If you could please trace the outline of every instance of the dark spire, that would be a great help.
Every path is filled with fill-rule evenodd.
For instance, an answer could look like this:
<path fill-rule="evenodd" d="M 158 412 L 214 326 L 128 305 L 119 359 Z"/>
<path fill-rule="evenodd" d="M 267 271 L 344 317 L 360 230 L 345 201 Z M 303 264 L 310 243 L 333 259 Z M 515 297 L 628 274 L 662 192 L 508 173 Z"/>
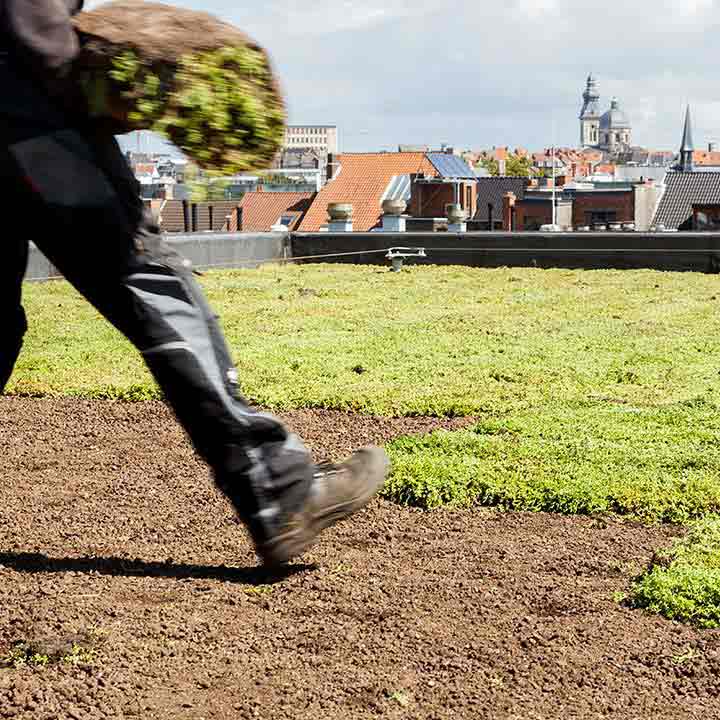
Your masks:
<path fill-rule="evenodd" d="M 691 118 L 690 107 L 688 104 L 686 112 L 685 122 L 682 142 L 680 150 L 680 170 L 683 172 L 692 172 L 694 168 L 693 158 L 694 146 L 692 136 L 692 125 Z"/>
<path fill-rule="evenodd" d="M 591 72 L 587 79 L 586 89 L 583 94 L 583 105 L 580 116 L 581 118 L 599 117 L 600 114 L 598 102 L 600 97 L 597 87 L 597 80 Z"/>

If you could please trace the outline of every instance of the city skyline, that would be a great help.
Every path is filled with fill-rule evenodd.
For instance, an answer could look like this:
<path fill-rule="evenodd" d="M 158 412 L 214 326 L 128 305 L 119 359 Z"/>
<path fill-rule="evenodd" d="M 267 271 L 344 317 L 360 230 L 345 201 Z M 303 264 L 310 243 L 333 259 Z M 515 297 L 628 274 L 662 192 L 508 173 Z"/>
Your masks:
<path fill-rule="evenodd" d="M 538 148 L 550 145 L 553 125 L 556 145 L 573 147 L 578 145 L 578 121 L 585 78 L 592 71 L 606 97 L 618 96 L 633 125 L 633 143 L 651 148 L 674 149 L 678 146 L 686 103 L 692 104 L 697 148 L 720 139 L 720 92 L 711 80 L 713 28 L 720 23 L 720 6 L 713 0 L 638 0 L 631 4 L 615 1 L 605 4 L 600 14 L 596 2 L 557 0 L 510 0 L 501 8 L 489 3 L 468 4 L 457 0 L 376 0 L 333 2 L 319 0 L 310 7 L 288 0 L 270 0 L 261 7 L 240 6 L 228 0 L 174 0 L 179 6 L 207 10 L 241 27 L 271 52 L 287 98 L 290 124 L 338 124 L 343 151 L 393 150 L 400 144 L 448 144 L 463 148 L 499 146 Z"/>

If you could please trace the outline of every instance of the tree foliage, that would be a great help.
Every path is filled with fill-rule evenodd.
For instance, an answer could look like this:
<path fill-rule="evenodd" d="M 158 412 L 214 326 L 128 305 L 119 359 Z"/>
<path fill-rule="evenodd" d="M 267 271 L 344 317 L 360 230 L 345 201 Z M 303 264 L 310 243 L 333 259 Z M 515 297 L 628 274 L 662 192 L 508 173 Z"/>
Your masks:
<path fill-rule="evenodd" d="M 499 176 L 499 162 L 495 158 L 489 157 L 484 157 L 480 162 L 481 166 L 486 169 L 491 176 Z"/>
<path fill-rule="evenodd" d="M 530 177 L 532 174 L 532 161 L 530 157 L 515 153 L 509 156 L 506 161 L 506 170 L 505 174 L 509 176 L 522 177 Z"/>
<path fill-rule="evenodd" d="M 533 175 L 533 167 L 531 158 L 517 153 L 509 154 L 505 162 L 505 168 L 502 174 L 506 176 L 529 177 Z M 500 162 L 495 157 L 487 156 L 480 160 L 480 165 L 487 170 L 491 176 L 497 176 L 501 174 Z"/>

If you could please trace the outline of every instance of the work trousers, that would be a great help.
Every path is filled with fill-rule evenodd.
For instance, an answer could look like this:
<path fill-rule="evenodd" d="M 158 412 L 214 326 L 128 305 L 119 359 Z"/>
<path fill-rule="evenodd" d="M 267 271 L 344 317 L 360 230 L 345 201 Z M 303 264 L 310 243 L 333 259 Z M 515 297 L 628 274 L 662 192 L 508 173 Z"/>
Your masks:
<path fill-rule="evenodd" d="M 17 103 L 0 107 L 0 200 L 4 227 L 0 240 L 0 393 L 6 384 L 20 351 L 27 326 L 21 303 L 21 287 L 28 254 L 28 240 L 32 240 L 73 286 L 137 347 L 196 449 L 213 470 L 217 484 L 226 493 L 256 536 L 271 532 L 280 517 L 299 508 L 307 495 L 313 472 L 310 455 L 297 437 L 289 433 L 276 417 L 252 410 L 238 392 L 237 375 L 219 325 L 194 278 L 190 263 L 171 249 L 162 239 L 139 198 L 138 186 L 113 136 L 74 126 L 25 85 L 17 85 Z M 0 67 L 0 86 L 9 87 L 10 103 L 17 78 Z"/>

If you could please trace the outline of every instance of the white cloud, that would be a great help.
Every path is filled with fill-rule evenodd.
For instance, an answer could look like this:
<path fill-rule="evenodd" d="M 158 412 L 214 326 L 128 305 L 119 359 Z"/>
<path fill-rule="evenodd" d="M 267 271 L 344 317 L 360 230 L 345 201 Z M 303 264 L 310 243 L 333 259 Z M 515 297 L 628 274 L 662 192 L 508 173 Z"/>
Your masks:
<path fill-rule="evenodd" d="M 451 143 L 479 147 L 496 144 L 546 145 L 554 117 L 559 143 L 572 144 L 578 140 L 577 120 L 585 77 L 590 70 L 597 74 L 604 105 L 616 94 L 634 123 L 634 140 L 645 145 L 675 148 L 681 132 L 683 103 L 693 103 L 697 143 L 720 138 L 720 87 L 716 82 L 716 39 L 720 22 L 720 0 L 424 0 L 266 0 L 262 4 L 238 3 L 234 0 L 175 0 L 176 4 L 215 13 L 234 22 L 269 49 L 279 70 L 293 122 L 338 122 L 347 149 L 390 147 L 401 142 Z"/>
<path fill-rule="evenodd" d="M 271 11 L 276 20 L 284 24 L 289 34 L 294 36 L 325 35 L 341 31 L 371 28 L 397 19 L 421 16 L 436 6 L 431 2 L 416 3 L 400 0 L 393 2 L 383 2 L 379 0 L 369 0 L 360 4 L 355 0 L 316 1 L 311 6 L 306 3 L 271 2 Z"/>

